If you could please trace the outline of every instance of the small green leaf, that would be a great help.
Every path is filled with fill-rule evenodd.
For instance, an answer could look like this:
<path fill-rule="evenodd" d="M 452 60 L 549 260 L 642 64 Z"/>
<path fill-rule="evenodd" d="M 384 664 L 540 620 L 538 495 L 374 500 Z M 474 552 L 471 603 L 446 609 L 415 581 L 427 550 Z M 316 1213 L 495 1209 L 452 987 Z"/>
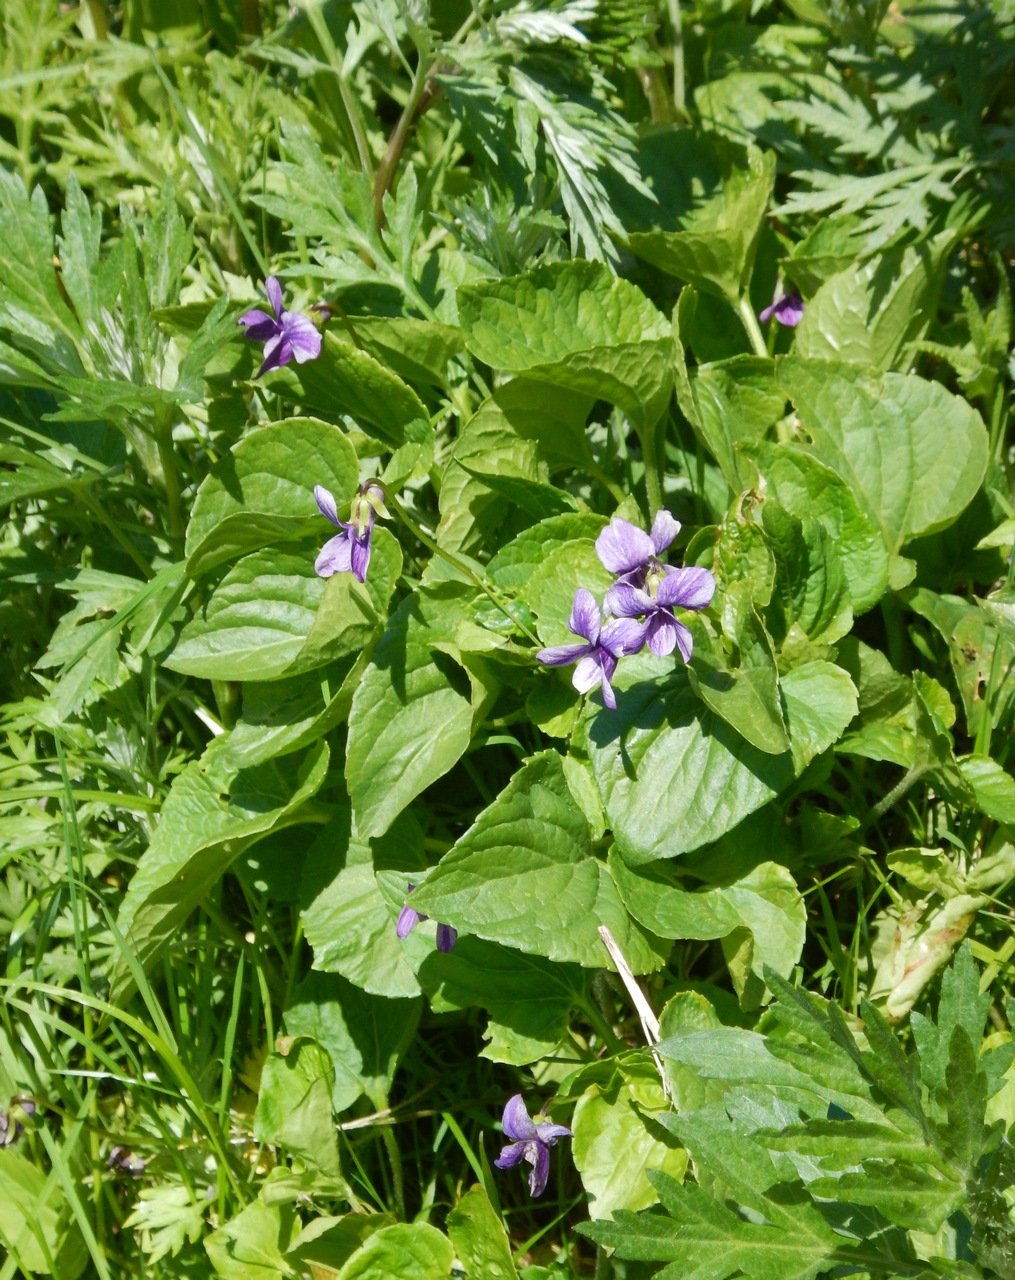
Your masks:
<path fill-rule="evenodd" d="M 501 1219 L 493 1207 L 484 1189 L 479 1185 L 474 1185 L 462 1197 L 454 1208 L 447 1215 L 446 1226 L 452 1245 L 470 1280 L 514 1280 L 517 1275 L 508 1238 Z"/>
<path fill-rule="evenodd" d="M 888 554 L 884 542 L 871 518 L 862 510 L 850 487 L 835 471 L 798 445 L 763 441 L 741 443 L 738 448 L 753 461 L 764 478 L 768 491 L 785 510 L 800 520 L 811 519 L 821 524 L 834 542 L 849 586 L 854 612 L 863 613 L 880 599 L 888 585 Z"/>
<path fill-rule="evenodd" d="M 301 365 L 290 365 L 271 375 L 271 387 L 285 398 L 330 421 L 340 421 L 346 414 L 386 448 L 397 448 L 405 442 L 407 426 L 416 421 L 429 422 L 429 414 L 416 393 L 400 378 L 369 355 L 343 342 L 333 334 L 325 333 L 320 356 Z"/>
<path fill-rule="evenodd" d="M 414 1223 L 385 1227 L 371 1235 L 364 1245 L 349 1259 L 338 1274 L 337 1280 L 406 1280 L 446 1280 L 452 1264 L 454 1251 L 451 1242 L 440 1232 L 425 1223 Z"/>
<path fill-rule="evenodd" d="M 657 1203 L 659 1197 L 647 1176 L 647 1170 L 662 1170 L 678 1180 L 683 1178 L 689 1160 L 675 1138 L 656 1122 L 656 1114 L 670 1109 L 654 1062 L 645 1054 L 645 1061 L 626 1060 L 615 1072 L 609 1085 L 591 1084 L 577 1102 L 571 1126 L 574 1132 L 572 1147 L 574 1161 L 590 1200 L 589 1213 L 593 1220 L 610 1218 L 619 1209 L 635 1211 Z"/>
<path fill-rule="evenodd" d="M 447 772 L 465 752 L 471 738 L 474 712 L 472 689 L 467 671 L 437 645 L 451 646 L 459 623 L 465 619 L 473 590 L 455 582 L 427 590 L 421 589 L 406 598 L 394 613 L 355 695 L 350 716 L 346 776 L 359 833 L 367 837 L 383 834 L 405 806 L 430 784 Z"/>

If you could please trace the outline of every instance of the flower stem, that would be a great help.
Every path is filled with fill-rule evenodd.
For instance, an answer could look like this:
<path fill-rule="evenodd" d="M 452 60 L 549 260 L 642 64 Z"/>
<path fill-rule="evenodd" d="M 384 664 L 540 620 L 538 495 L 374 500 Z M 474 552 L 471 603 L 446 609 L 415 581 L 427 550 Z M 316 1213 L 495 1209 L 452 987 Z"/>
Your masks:
<path fill-rule="evenodd" d="M 659 511 L 664 506 L 661 473 L 659 458 L 660 433 L 658 425 L 640 435 L 645 473 L 645 479 L 649 509 L 650 520 L 655 512 Z"/>
<path fill-rule="evenodd" d="M 344 72 L 343 59 L 332 38 L 320 7 L 316 5 L 307 5 L 304 11 L 337 79 L 341 98 L 353 138 L 361 170 L 369 176 L 373 175 L 373 164 L 363 119 L 356 98 L 352 93 Z"/>
<path fill-rule="evenodd" d="M 511 613 L 507 603 L 491 585 L 464 560 L 443 548 L 412 519 L 398 501 L 391 495 L 386 492 L 385 503 L 392 510 L 415 537 L 434 554 L 441 558 L 468 577 L 515 626 L 519 627 L 524 634 L 538 646 L 543 642 L 527 627 L 525 623 Z"/>
<path fill-rule="evenodd" d="M 752 307 L 748 296 L 744 295 L 738 301 L 736 309 L 746 330 L 752 346 L 756 354 L 763 357 L 769 357 L 768 347 Z"/>
<path fill-rule="evenodd" d="M 410 130 L 417 117 L 426 107 L 422 105 L 429 92 L 431 100 L 434 92 L 430 87 L 430 68 L 425 70 L 421 59 L 416 69 L 405 106 L 389 139 L 388 144 L 377 171 L 373 187 L 373 198 L 376 224 L 379 231 L 384 227 L 383 197 L 392 185 Z"/>

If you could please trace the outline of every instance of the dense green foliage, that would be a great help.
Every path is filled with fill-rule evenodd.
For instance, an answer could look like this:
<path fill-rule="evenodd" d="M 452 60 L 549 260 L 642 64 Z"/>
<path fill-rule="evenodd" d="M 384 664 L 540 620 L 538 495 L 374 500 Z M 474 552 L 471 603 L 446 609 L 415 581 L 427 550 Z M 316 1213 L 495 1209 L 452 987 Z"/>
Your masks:
<path fill-rule="evenodd" d="M 1015 496 L 1010 429 L 1015 241 L 1015 12 L 1006 0 L 668 0 L 471 0 L 87 0 L 0 0 L 0 1158 L 0 1276 L 437 1280 L 441 1277 L 806 1280 L 822 1275 L 1001 1278 L 1015 1274 L 1014 884 Z M 602 531 L 650 527 L 661 510 L 682 523 L 662 557 L 716 591 L 661 622 L 689 627 L 694 655 L 624 652 L 610 689 L 536 656 L 565 643 L 576 591 L 618 600 Z M 504 1105 L 518 1093 L 542 1129 L 523 1159 L 551 1156 L 546 1195 L 531 1199 L 519 1169 L 496 1167 Z M 292 361 L 238 324 L 275 276 L 289 308 L 262 323 L 316 325 Z M 317 573 L 319 556 L 370 525 L 368 571 Z M 647 619 L 664 574 L 651 564 Z"/>

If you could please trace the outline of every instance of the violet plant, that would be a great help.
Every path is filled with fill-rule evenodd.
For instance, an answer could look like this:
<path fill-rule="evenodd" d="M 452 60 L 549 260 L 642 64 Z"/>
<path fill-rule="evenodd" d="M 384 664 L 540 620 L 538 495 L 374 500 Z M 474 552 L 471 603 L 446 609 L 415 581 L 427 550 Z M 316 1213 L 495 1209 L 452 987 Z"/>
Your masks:
<path fill-rule="evenodd" d="M 1011 460 L 1012 20 L 1002 4 L 892 5 L 670 6 L 374 4 L 6 2 L 0 38 L 0 501 L 0 722 L 0 1139 L 0 1242 L 9 1274 L 107 1278 L 244 1274 L 565 1280 L 596 1275 L 1004 1277 L 1015 1267 L 1010 913 L 1015 870 L 1015 634 Z M 286 309 L 281 281 L 293 281 L 305 312 Z"/>

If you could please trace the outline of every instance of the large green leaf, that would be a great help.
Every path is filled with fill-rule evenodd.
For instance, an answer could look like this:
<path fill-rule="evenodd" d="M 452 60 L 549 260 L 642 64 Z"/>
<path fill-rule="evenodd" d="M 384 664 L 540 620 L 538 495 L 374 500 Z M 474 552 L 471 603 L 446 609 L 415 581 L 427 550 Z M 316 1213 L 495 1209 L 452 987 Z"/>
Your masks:
<path fill-rule="evenodd" d="M 603 264 L 576 261 L 539 268 L 529 274 L 467 286 L 459 291 L 459 313 L 467 343 L 473 354 L 494 368 L 520 374 L 593 399 L 605 399 L 621 407 L 640 431 L 654 426 L 667 404 L 673 386 L 673 344 L 669 323 L 637 287 L 616 277 Z"/>
<path fill-rule="evenodd" d="M 806 936 L 806 913 L 802 897 L 789 871 L 775 862 L 762 862 L 741 878 L 710 888 L 691 891 L 677 884 L 666 863 L 631 867 L 620 856 L 612 855 L 609 864 L 625 906 L 641 924 L 660 936 L 678 939 L 724 939 L 724 949 L 736 990 L 745 1008 L 757 1005 L 764 991 L 765 965 L 788 978 L 801 953 Z"/>
<path fill-rule="evenodd" d="M 880 599 L 888 585 L 888 551 L 875 523 L 859 504 L 851 488 L 839 474 L 799 445 L 760 441 L 739 443 L 739 449 L 754 462 L 764 479 L 766 489 L 786 511 L 800 520 L 811 519 L 821 524 L 833 540 L 849 585 L 854 613 L 863 613 Z"/>
<path fill-rule="evenodd" d="M 313 1039 L 301 1033 L 277 1040 L 277 1052 L 270 1054 L 261 1071 L 254 1123 L 254 1136 L 258 1142 L 284 1146 L 287 1151 L 335 1184 L 335 1193 L 340 1194 L 347 1189 L 342 1182 L 337 1136 L 333 1124 L 333 1101 L 336 1091 L 335 1069 L 330 1054 Z M 356 1101 L 361 1092 L 354 1084 L 346 1106 Z M 345 1108 L 336 1105 L 335 1110 L 340 1112 Z"/>
<path fill-rule="evenodd" d="M 402 941 L 396 937 L 394 923 L 410 882 L 417 882 L 426 874 L 422 831 L 410 812 L 403 813 L 379 841 L 367 842 L 357 835 L 348 806 L 342 805 L 308 851 L 302 874 L 300 897 L 304 934 L 314 953 L 314 969 L 339 974 L 369 993 L 391 997 L 407 997 L 420 993 L 415 971 L 433 947 L 421 928 Z M 378 878 L 377 865 L 397 873 L 393 902 Z"/>
<path fill-rule="evenodd" d="M 778 363 L 778 377 L 793 402 L 813 453 L 840 475 L 879 530 L 889 551 L 897 553 L 910 538 L 947 527 L 971 501 L 985 476 L 988 458 L 988 437 L 979 415 L 967 402 L 919 376 L 890 373 L 876 377 L 855 366 L 789 357 Z"/>
<path fill-rule="evenodd" d="M 795 355 L 862 365 L 877 375 L 892 368 L 906 344 L 922 336 L 935 309 L 931 302 L 938 286 L 940 265 L 955 241 L 955 233 L 947 230 L 928 243 L 891 250 L 845 269 L 828 279 L 807 302 L 802 321 L 796 331 L 793 348 Z"/>
<path fill-rule="evenodd" d="M 795 631 L 818 643 L 831 644 L 845 636 L 853 626 L 853 614 L 847 581 L 835 541 L 820 522 L 807 518 L 801 520 L 789 514 L 772 500 L 763 506 L 763 526 L 776 563 L 775 590 L 765 617 L 776 644 L 784 647 Z"/>
<path fill-rule="evenodd" d="M 660 206 L 656 229 L 632 232 L 626 240 L 631 251 L 652 265 L 704 291 L 724 298 L 735 306 L 749 284 L 759 236 L 772 193 L 775 175 L 775 155 L 751 148 L 735 157 L 744 161 L 729 165 L 721 184 L 713 187 L 707 195 L 694 183 L 686 207 Z M 708 148 L 699 135 L 693 141 L 700 148 Z"/>
<path fill-rule="evenodd" d="M 670 1108 L 655 1063 L 646 1055 L 647 1060 L 623 1062 L 607 1085 L 590 1084 L 577 1103 L 571 1125 L 574 1131 L 573 1156 L 589 1199 L 588 1209 L 593 1220 L 610 1218 L 618 1209 L 635 1211 L 658 1203 L 658 1196 L 647 1176 L 647 1169 L 662 1170 L 680 1180 L 687 1169 L 687 1154 L 674 1137 L 654 1121 L 657 1114 Z"/>
<path fill-rule="evenodd" d="M 449 1237 L 459 1259 L 464 1265 L 469 1280 L 513 1280 L 517 1275 L 513 1261 L 510 1243 L 500 1216 L 494 1209 L 483 1187 L 477 1184 L 471 1187 L 447 1216 L 446 1225 Z"/>
<path fill-rule="evenodd" d="M 314 817 L 306 807 L 323 782 L 329 761 L 328 747 L 321 741 L 309 752 L 297 771 L 283 772 L 277 762 L 238 772 L 227 763 L 228 739 L 216 739 L 201 758 L 194 761 L 177 777 L 163 806 L 160 822 L 134 873 L 117 917 L 117 926 L 142 967 L 147 970 L 182 923 L 243 850 L 270 832 Z M 111 1000 L 119 1000 L 134 983 L 122 958 L 114 969 Z"/>
<path fill-rule="evenodd" d="M 431 999 L 435 1013 L 478 1005 L 488 1011 L 487 1044 L 481 1055 L 495 1060 L 523 1064 L 551 1054 L 566 1034 L 569 1013 L 585 1001 L 592 978 L 590 971 L 574 964 L 557 963 L 472 936 L 462 936 L 451 953 L 431 952 L 418 974 Z"/>
<path fill-rule="evenodd" d="M 290 1271 L 283 1256 L 299 1229 L 299 1221 L 290 1205 L 270 1205 L 256 1199 L 237 1216 L 205 1237 L 204 1245 L 215 1274 L 223 1280 L 276 1280 Z"/>
<path fill-rule="evenodd" d="M 413 1280 L 447 1280 L 453 1259 L 453 1249 L 450 1241 L 439 1231 L 425 1223 L 387 1226 L 373 1234 L 342 1268 L 338 1274 L 337 1280 Z"/>
<path fill-rule="evenodd" d="M 614 712 L 595 710 L 590 702 L 583 722 L 591 763 L 618 846 L 631 864 L 676 856 L 718 838 L 789 785 L 812 758 L 835 742 L 856 712 L 856 693 L 846 672 L 826 662 L 809 662 L 784 675 L 781 684 L 792 751 L 778 755 L 766 754 L 746 742 L 716 714 L 702 704 L 681 672 L 659 678 L 643 658 L 624 661 L 617 672 L 618 709 Z"/>
<path fill-rule="evenodd" d="M 540 465 L 540 438 L 549 433 L 584 444 L 585 421 L 590 404 L 588 399 L 523 379 L 514 379 L 483 402 L 461 432 L 442 476 L 440 491 L 441 521 L 437 532 L 440 544 L 450 550 L 472 550 L 489 545 L 491 539 L 502 542 L 534 521 L 516 510 L 507 494 L 493 488 L 492 479 L 536 483 L 545 478 L 545 468 Z"/>
<path fill-rule="evenodd" d="M 328 420 L 338 420 L 347 415 L 386 448 L 397 448 L 405 442 L 406 428 L 413 422 L 429 423 L 429 414 L 416 393 L 394 373 L 369 355 L 326 332 L 319 357 L 300 365 L 290 365 L 271 375 L 273 390 Z"/>
<path fill-rule="evenodd" d="M 163 662 L 172 670 L 209 679 L 268 681 L 318 668 L 364 647 L 380 628 L 401 566 L 401 550 L 387 530 L 375 529 L 367 583 L 361 584 L 349 573 L 338 573 L 325 580 L 314 572 L 313 552 L 289 546 L 266 548 L 241 558 L 211 591 L 199 612 L 184 625 L 173 651 Z"/>
<path fill-rule="evenodd" d="M 455 764 L 470 743 L 473 720 L 473 691 L 468 674 L 449 653 L 459 623 L 465 619 L 473 590 L 451 581 L 432 589 L 421 589 L 405 599 L 393 615 L 355 695 L 349 721 L 346 778 L 359 832 L 366 837 L 381 835 L 407 804 Z"/>
<path fill-rule="evenodd" d="M 588 540 L 593 542 L 607 523 L 605 518 L 590 512 L 550 517 L 530 527 L 500 549 L 487 566 L 488 577 L 498 586 L 511 590 L 521 590 L 552 553 L 563 547 Z"/>
<path fill-rule="evenodd" d="M 53 1261 L 55 1274 L 76 1280 L 88 1262 L 87 1246 L 64 1195 L 40 1167 L 18 1152 L 4 1149 L 0 1163 L 0 1239 L 13 1248 L 13 1256 L 34 1274 L 53 1275 L 46 1257 Z"/>
<path fill-rule="evenodd" d="M 548 750 L 530 759 L 431 873 L 425 885 L 414 893 L 413 905 L 434 918 L 518 950 L 590 967 L 605 967 L 605 954 L 597 931 L 599 924 L 608 926 L 635 972 L 647 972 L 661 966 L 667 949 L 635 925 L 625 911 L 607 866 L 593 856 L 587 819 L 570 793 L 559 754 Z"/>
<path fill-rule="evenodd" d="M 363 1093 L 377 1109 L 387 1105 L 393 1078 L 401 1057 L 414 1036 L 422 1002 L 419 998 L 391 999 L 367 994 L 337 975 L 311 972 L 297 988 L 285 1013 L 286 1028 L 291 1035 L 309 1037 L 326 1050 L 335 1069 L 332 1098 L 336 1111 L 346 1110 Z"/>
<path fill-rule="evenodd" d="M 355 493 L 359 475 L 358 459 L 342 429 L 314 419 L 292 419 L 265 426 L 243 437 L 218 466 L 207 475 L 197 492 L 186 535 L 187 573 L 195 577 L 218 564 L 273 542 L 294 539 L 313 527 L 319 530 L 323 542 L 331 530 L 320 516 L 313 495 L 314 484 L 321 484 L 335 495 L 339 507 Z"/>
<path fill-rule="evenodd" d="M 744 355 L 698 367 L 690 384 L 693 400 L 694 422 L 735 494 L 751 486 L 753 478 L 750 467 L 739 454 L 742 444 L 760 441 L 785 412 L 786 394 L 776 381 L 773 360 L 752 355 Z"/>
<path fill-rule="evenodd" d="M 731 667 L 709 630 L 697 619 L 691 619 L 694 648 L 687 672 L 690 685 L 706 705 L 723 719 L 750 744 L 767 753 L 778 755 L 790 749 L 781 702 L 777 664 L 771 640 L 755 609 L 749 606 L 744 609 L 737 635 L 737 666 Z"/>

